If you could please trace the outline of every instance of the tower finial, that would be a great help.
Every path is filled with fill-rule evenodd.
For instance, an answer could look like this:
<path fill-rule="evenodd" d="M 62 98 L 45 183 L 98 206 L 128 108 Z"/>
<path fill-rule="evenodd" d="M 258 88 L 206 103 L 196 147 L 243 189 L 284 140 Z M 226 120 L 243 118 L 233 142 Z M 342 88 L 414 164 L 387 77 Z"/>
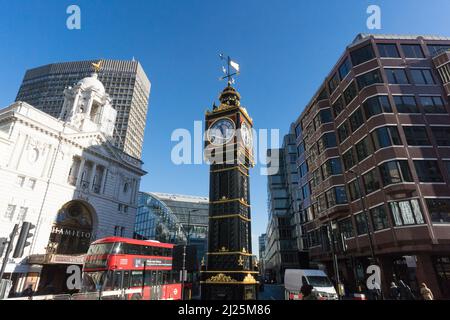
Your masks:
<path fill-rule="evenodd" d="M 96 63 L 92 63 L 93 69 L 94 67 L 94 72 L 97 73 L 101 70 L 102 65 L 103 61 L 101 60 Z"/>

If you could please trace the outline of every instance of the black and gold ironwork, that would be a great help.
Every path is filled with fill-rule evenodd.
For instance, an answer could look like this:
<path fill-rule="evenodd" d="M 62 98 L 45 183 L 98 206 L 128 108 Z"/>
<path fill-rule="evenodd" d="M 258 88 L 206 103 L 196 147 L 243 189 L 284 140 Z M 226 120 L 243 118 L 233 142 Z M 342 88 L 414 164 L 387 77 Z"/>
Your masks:
<path fill-rule="evenodd" d="M 209 141 L 205 141 L 205 158 L 210 162 L 210 197 L 208 251 L 206 265 L 202 273 L 201 290 L 202 300 L 255 300 L 257 292 L 256 288 L 257 284 L 251 245 L 251 229 L 249 169 L 254 166 L 253 157 L 253 149 L 247 138 L 242 140 L 241 128 L 252 129 L 254 123 L 245 109 L 240 103 L 240 94 L 233 88 L 230 82 L 220 95 L 220 106 L 214 106 L 212 111 L 206 111 L 206 132 L 224 118 L 224 129 L 218 128 L 222 131 L 231 127 L 229 121 L 233 121 L 235 132 L 232 140 L 228 139 L 229 135 L 227 133 L 227 143 L 219 146 Z M 215 141 L 224 141 L 225 139 L 215 139 Z"/>

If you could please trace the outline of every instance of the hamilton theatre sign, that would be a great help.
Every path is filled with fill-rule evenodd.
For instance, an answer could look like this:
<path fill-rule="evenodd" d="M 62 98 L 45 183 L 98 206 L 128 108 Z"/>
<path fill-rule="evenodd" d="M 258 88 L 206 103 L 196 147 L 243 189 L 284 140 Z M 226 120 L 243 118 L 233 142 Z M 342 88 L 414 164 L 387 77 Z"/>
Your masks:
<path fill-rule="evenodd" d="M 92 234 L 89 232 L 60 227 L 56 226 L 53 226 L 51 233 L 54 234 L 58 235 L 62 235 L 80 238 L 85 238 L 90 239 Z"/>

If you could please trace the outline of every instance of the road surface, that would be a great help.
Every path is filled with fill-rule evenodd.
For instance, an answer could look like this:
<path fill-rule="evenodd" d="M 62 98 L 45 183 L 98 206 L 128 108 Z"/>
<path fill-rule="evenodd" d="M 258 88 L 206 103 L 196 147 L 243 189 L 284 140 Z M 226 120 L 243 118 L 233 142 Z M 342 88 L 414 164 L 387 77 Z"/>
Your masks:
<path fill-rule="evenodd" d="M 270 285 L 266 284 L 265 286 L 264 284 L 264 290 L 263 292 L 259 292 L 258 300 L 284 300 L 284 286 L 282 285 Z"/>

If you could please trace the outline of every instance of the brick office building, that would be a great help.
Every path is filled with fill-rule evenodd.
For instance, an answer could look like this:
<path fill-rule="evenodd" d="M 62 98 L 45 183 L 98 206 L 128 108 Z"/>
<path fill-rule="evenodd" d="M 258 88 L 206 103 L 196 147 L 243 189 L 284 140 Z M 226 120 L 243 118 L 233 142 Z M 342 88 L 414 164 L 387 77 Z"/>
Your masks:
<path fill-rule="evenodd" d="M 301 217 L 304 241 L 309 248 L 310 260 L 326 264 L 330 275 L 333 275 L 332 252 L 337 253 L 341 277 L 350 290 L 363 281 L 372 251 L 370 237 L 375 256 L 382 269 L 382 289 L 386 294 L 393 279 L 406 281 L 415 290 L 423 281 L 432 289 L 436 297 L 450 297 L 450 110 L 448 96 L 450 92 L 450 67 L 449 60 L 450 38 L 420 36 L 360 35 L 347 48 L 316 94 L 295 123 L 298 155 L 299 186 L 302 194 Z"/>

